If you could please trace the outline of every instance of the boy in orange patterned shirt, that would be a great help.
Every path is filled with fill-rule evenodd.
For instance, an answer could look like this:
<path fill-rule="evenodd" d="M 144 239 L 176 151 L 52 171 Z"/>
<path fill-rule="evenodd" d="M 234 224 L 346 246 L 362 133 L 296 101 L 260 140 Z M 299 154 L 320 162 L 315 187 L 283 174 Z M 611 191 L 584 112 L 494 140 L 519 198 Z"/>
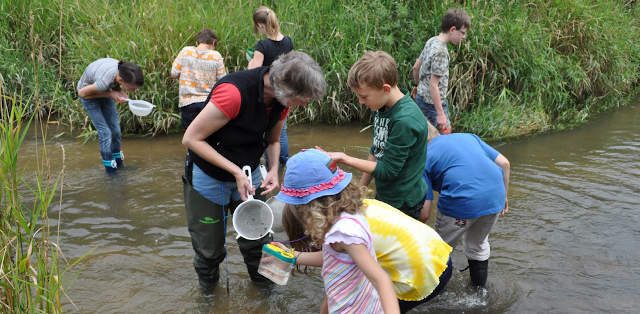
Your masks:
<path fill-rule="evenodd" d="M 215 83 L 227 73 L 224 65 L 223 58 L 219 52 L 215 50 L 217 39 L 216 33 L 209 29 L 204 29 L 197 34 L 196 46 L 187 46 L 182 49 L 172 65 L 171 74 L 171 78 L 179 79 L 179 107 L 181 112 L 182 124 L 185 129 L 206 104 L 206 100 L 208 95 Z"/>

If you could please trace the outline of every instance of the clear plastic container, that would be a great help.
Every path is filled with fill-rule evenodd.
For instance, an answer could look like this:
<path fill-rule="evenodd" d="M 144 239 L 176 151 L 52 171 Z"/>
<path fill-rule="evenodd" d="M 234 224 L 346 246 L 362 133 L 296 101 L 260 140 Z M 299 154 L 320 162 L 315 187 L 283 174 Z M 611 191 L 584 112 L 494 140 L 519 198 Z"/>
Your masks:
<path fill-rule="evenodd" d="M 292 270 L 295 264 L 295 258 L 292 252 L 286 251 L 277 246 L 270 244 L 263 245 L 262 256 L 258 270 L 259 273 L 279 285 L 286 285 L 290 276 Z"/>

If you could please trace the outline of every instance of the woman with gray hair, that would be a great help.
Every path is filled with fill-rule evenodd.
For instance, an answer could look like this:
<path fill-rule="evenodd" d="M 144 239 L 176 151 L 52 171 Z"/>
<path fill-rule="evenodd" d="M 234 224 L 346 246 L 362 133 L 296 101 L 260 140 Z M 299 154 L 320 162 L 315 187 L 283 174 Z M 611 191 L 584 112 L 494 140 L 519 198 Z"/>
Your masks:
<path fill-rule="evenodd" d="M 185 131 L 182 143 L 189 149 L 194 168 L 184 178 L 184 195 L 188 227 L 195 252 L 194 266 L 204 293 L 210 293 L 219 279 L 218 265 L 225 259 L 224 243 L 225 237 L 224 216 L 259 188 L 259 199 L 279 186 L 278 177 L 279 136 L 291 106 L 305 105 L 324 96 L 326 92 L 326 83 L 321 69 L 313 59 L 303 52 L 292 51 L 281 56 L 269 67 L 261 67 L 229 74 L 215 84 L 207 99 L 207 104 Z M 263 244 L 271 241 L 271 234 L 257 240 L 237 239 L 250 277 L 255 282 L 270 282 L 257 272 Z M 262 178 L 258 169 L 260 157 L 266 150 L 270 163 L 266 178 Z M 253 187 L 241 169 L 245 165 L 251 166 Z"/>

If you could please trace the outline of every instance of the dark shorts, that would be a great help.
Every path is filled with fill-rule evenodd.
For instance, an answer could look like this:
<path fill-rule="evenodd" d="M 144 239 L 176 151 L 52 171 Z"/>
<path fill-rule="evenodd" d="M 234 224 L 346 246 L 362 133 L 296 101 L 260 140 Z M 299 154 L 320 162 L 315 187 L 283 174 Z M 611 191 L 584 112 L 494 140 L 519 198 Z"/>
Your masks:
<path fill-rule="evenodd" d="M 442 292 L 452 276 L 452 270 L 453 270 L 451 257 L 450 256 L 447 263 L 447 267 L 444 272 L 440 275 L 439 279 L 439 283 L 437 287 L 433 291 L 430 295 L 423 299 L 418 301 L 410 301 L 398 300 L 401 313 L 405 313 L 421 304 L 425 303 L 429 301 Z"/>
<path fill-rule="evenodd" d="M 182 123 L 183 128 L 186 129 L 195 118 L 206 105 L 208 103 L 205 101 L 203 102 L 198 102 L 194 103 L 181 107 L 180 108 Z"/>
<path fill-rule="evenodd" d="M 421 201 L 416 204 L 417 205 L 410 206 L 405 203 L 399 208 L 397 208 L 406 214 L 415 219 L 419 219 L 421 211 L 423 207 L 425 200 L 421 200 Z"/>

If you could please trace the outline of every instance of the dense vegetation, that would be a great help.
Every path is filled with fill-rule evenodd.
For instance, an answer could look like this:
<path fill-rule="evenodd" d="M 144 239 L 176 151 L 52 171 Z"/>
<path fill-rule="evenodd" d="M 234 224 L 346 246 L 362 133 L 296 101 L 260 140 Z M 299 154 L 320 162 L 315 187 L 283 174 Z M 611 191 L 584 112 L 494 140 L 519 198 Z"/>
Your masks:
<path fill-rule="evenodd" d="M 427 39 L 437 34 L 442 14 L 450 7 L 463 7 L 472 17 L 472 26 L 467 39 L 460 47 L 449 46 L 452 61 L 449 100 L 454 128 L 459 131 L 470 131 L 489 138 L 511 136 L 567 126 L 587 120 L 596 113 L 623 104 L 634 90 L 640 76 L 640 11 L 633 1 L 609 0 L 526 1 L 504 0 L 487 1 L 329 0 L 323 1 L 274 0 L 264 3 L 274 8 L 280 19 L 283 32 L 293 37 L 295 47 L 313 56 L 324 69 L 330 88 L 325 100 L 293 111 L 292 122 L 317 121 L 335 123 L 369 118 L 368 110 L 360 105 L 345 83 L 346 73 L 355 60 L 366 50 L 385 50 L 394 56 L 399 66 L 403 88 L 409 86 L 410 69 Z M 134 97 L 153 102 L 158 107 L 151 116 L 140 119 L 121 106 L 121 122 L 126 133 L 157 134 L 179 129 L 179 118 L 177 112 L 177 82 L 169 78 L 170 64 L 183 46 L 194 44 L 197 31 L 204 27 L 215 29 L 219 37 L 218 49 L 223 55 L 229 71 L 243 70 L 247 64 L 243 51 L 258 40 L 251 30 L 251 11 L 264 2 L 234 0 L 220 1 L 150 0 L 146 1 L 116 0 L 5 0 L 0 3 L 0 69 L 4 94 L 21 93 L 27 95 L 34 93 L 42 104 L 41 112 L 51 107 L 58 120 L 90 136 L 90 122 L 75 94 L 75 85 L 85 67 L 95 59 L 107 56 L 139 63 L 145 72 L 146 84 Z M 33 91 L 36 84 L 40 86 L 39 92 Z M 53 101 L 57 92 L 62 95 Z"/>
<path fill-rule="evenodd" d="M 0 101 L 0 289 L 0 313 L 60 313 L 64 296 L 65 272 L 81 259 L 71 262 L 65 260 L 58 245 L 59 225 L 51 224 L 47 212 L 55 201 L 54 196 L 57 188 L 61 182 L 64 169 L 59 173 L 52 172 L 47 158 L 46 141 L 46 122 L 35 115 L 28 114 L 28 110 L 38 110 L 39 104 L 34 107 L 27 106 L 27 102 L 19 103 L 15 97 L 1 96 Z M 24 176 L 24 171 L 18 165 L 20 150 L 26 135 L 32 125 L 35 132 L 37 157 L 33 176 Z"/>

